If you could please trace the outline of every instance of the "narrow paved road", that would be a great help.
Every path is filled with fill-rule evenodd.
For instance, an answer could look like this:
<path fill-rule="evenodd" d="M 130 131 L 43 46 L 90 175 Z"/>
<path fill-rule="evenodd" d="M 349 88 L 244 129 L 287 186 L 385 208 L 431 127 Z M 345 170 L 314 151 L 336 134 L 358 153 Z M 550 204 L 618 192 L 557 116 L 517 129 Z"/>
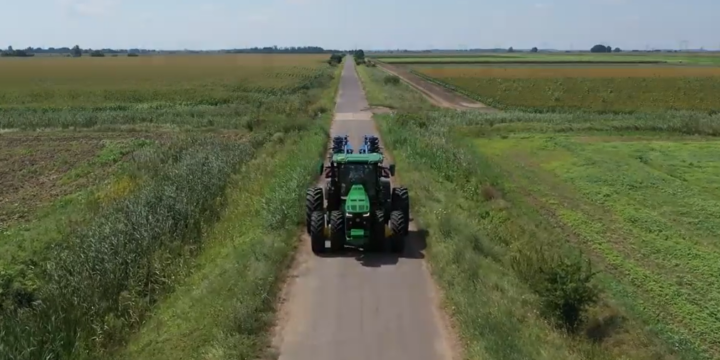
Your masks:
<path fill-rule="evenodd" d="M 412 225 L 406 252 L 400 256 L 388 254 L 366 254 L 350 250 L 341 255 L 322 257 L 314 256 L 310 249 L 309 238 L 305 238 L 291 275 L 280 315 L 280 322 L 276 340 L 280 360 L 443 360 L 452 358 L 451 340 L 442 314 L 439 309 L 437 295 L 429 273 L 425 266 L 422 251 L 425 246 L 424 234 Z M 335 135 L 349 134 L 353 148 L 357 149 L 364 134 L 378 134 L 371 116 L 362 86 L 358 78 L 352 58 L 345 60 L 331 133 Z"/>

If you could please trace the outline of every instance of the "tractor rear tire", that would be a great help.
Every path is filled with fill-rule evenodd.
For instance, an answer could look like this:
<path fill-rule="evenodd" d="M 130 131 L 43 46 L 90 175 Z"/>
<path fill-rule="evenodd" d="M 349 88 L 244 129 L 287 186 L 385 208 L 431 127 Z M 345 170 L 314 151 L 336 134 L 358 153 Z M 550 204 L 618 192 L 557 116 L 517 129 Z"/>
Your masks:
<path fill-rule="evenodd" d="M 330 232 L 331 252 L 339 252 L 343 250 L 345 245 L 346 238 L 345 223 L 345 214 L 341 211 L 337 210 L 330 213 L 331 234 Z"/>
<path fill-rule="evenodd" d="M 401 211 L 405 218 L 405 227 L 403 231 L 403 235 L 408 235 L 409 231 L 409 218 L 410 220 L 409 209 L 410 205 L 409 202 L 409 193 L 407 188 L 403 187 L 395 187 L 392 191 L 392 209 Z"/>
<path fill-rule="evenodd" d="M 311 213 L 310 229 L 309 233 L 311 240 L 311 246 L 313 253 L 317 254 L 321 254 L 326 251 L 325 244 L 325 214 L 321 211 L 315 211 Z"/>
<path fill-rule="evenodd" d="M 368 243 L 368 250 L 373 251 L 382 251 L 385 243 L 385 218 L 383 210 L 376 210 L 372 219 L 371 232 L 371 236 Z"/>
<path fill-rule="evenodd" d="M 390 240 L 390 248 L 393 253 L 402 253 L 405 248 L 406 236 L 405 229 L 407 229 L 407 221 L 402 211 L 396 210 L 391 212 L 390 222 L 389 226 L 393 234 Z"/>
<path fill-rule="evenodd" d="M 320 187 L 312 187 L 307 189 L 306 194 L 306 229 L 309 235 L 311 232 L 311 225 L 312 221 L 311 217 L 313 212 L 319 211 L 323 211 L 324 202 L 323 195 L 323 189 Z"/>

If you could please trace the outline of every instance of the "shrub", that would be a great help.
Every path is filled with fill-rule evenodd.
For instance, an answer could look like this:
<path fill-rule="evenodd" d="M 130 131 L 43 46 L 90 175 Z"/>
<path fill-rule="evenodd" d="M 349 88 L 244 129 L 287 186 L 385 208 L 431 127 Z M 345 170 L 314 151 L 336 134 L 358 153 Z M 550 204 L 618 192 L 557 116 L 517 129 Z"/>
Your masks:
<path fill-rule="evenodd" d="M 140 55 L 136 53 L 129 53 L 128 52 L 127 57 L 137 57 Z"/>
<path fill-rule="evenodd" d="M 338 64 L 342 63 L 343 57 L 342 55 L 337 53 L 333 53 L 328 61 L 329 64 L 332 65 Z"/>
<path fill-rule="evenodd" d="M 105 54 L 102 52 L 98 50 L 94 50 L 96 51 L 92 51 L 90 54 L 91 57 L 105 57 Z"/>
<path fill-rule="evenodd" d="M 400 79 L 398 76 L 392 75 L 386 75 L 383 80 L 384 84 L 389 85 L 397 85 L 400 83 Z"/>
<path fill-rule="evenodd" d="M 511 260 L 511 265 L 514 271 L 529 284 L 532 290 L 539 296 L 542 310 L 545 316 L 570 333 L 574 333 L 583 322 L 588 308 L 597 302 L 600 293 L 591 281 L 594 276 L 589 259 L 585 259 L 580 255 L 573 257 L 562 256 L 557 254 L 557 249 L 547 249 L 540 245 L 534 245 L 524 242 L 521 249 L 515 253 Z"/>

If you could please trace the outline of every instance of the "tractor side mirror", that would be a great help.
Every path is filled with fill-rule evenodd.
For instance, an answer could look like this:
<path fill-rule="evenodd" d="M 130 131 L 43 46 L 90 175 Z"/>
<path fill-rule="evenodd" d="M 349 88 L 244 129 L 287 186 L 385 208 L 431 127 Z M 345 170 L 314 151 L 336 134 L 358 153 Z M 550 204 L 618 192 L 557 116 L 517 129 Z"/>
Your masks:
<path fill-rule="evenodd" d="M 324 168 L 324 164 L 325 163 L 321 162 L 319 164 L 318 170 L 318 174 L 321 176 L 323 173 Z"/>
<path fill-rule="evenodd" d="M 395 176 L 395 164 L 390 164 L 389 167 L 389 169 L 391 176 Z"/>

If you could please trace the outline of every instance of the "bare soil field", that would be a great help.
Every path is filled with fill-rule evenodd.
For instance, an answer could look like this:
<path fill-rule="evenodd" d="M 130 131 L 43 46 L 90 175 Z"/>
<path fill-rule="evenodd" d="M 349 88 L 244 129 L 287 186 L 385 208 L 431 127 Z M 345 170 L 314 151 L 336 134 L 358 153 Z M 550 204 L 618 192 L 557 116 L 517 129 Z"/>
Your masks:
<path fill-rule="evenodd" d="M 164 136 L 160 133 L 87 132 L 8 132 L 0 135 L 0 222 L 6 225 L 18 221 L 29 220 L 38 208 L 54 200 L 95 184 L 105 178 L 115 165 L 122 161 L 123 157 L 150 141 L 160 139 Z"/>

